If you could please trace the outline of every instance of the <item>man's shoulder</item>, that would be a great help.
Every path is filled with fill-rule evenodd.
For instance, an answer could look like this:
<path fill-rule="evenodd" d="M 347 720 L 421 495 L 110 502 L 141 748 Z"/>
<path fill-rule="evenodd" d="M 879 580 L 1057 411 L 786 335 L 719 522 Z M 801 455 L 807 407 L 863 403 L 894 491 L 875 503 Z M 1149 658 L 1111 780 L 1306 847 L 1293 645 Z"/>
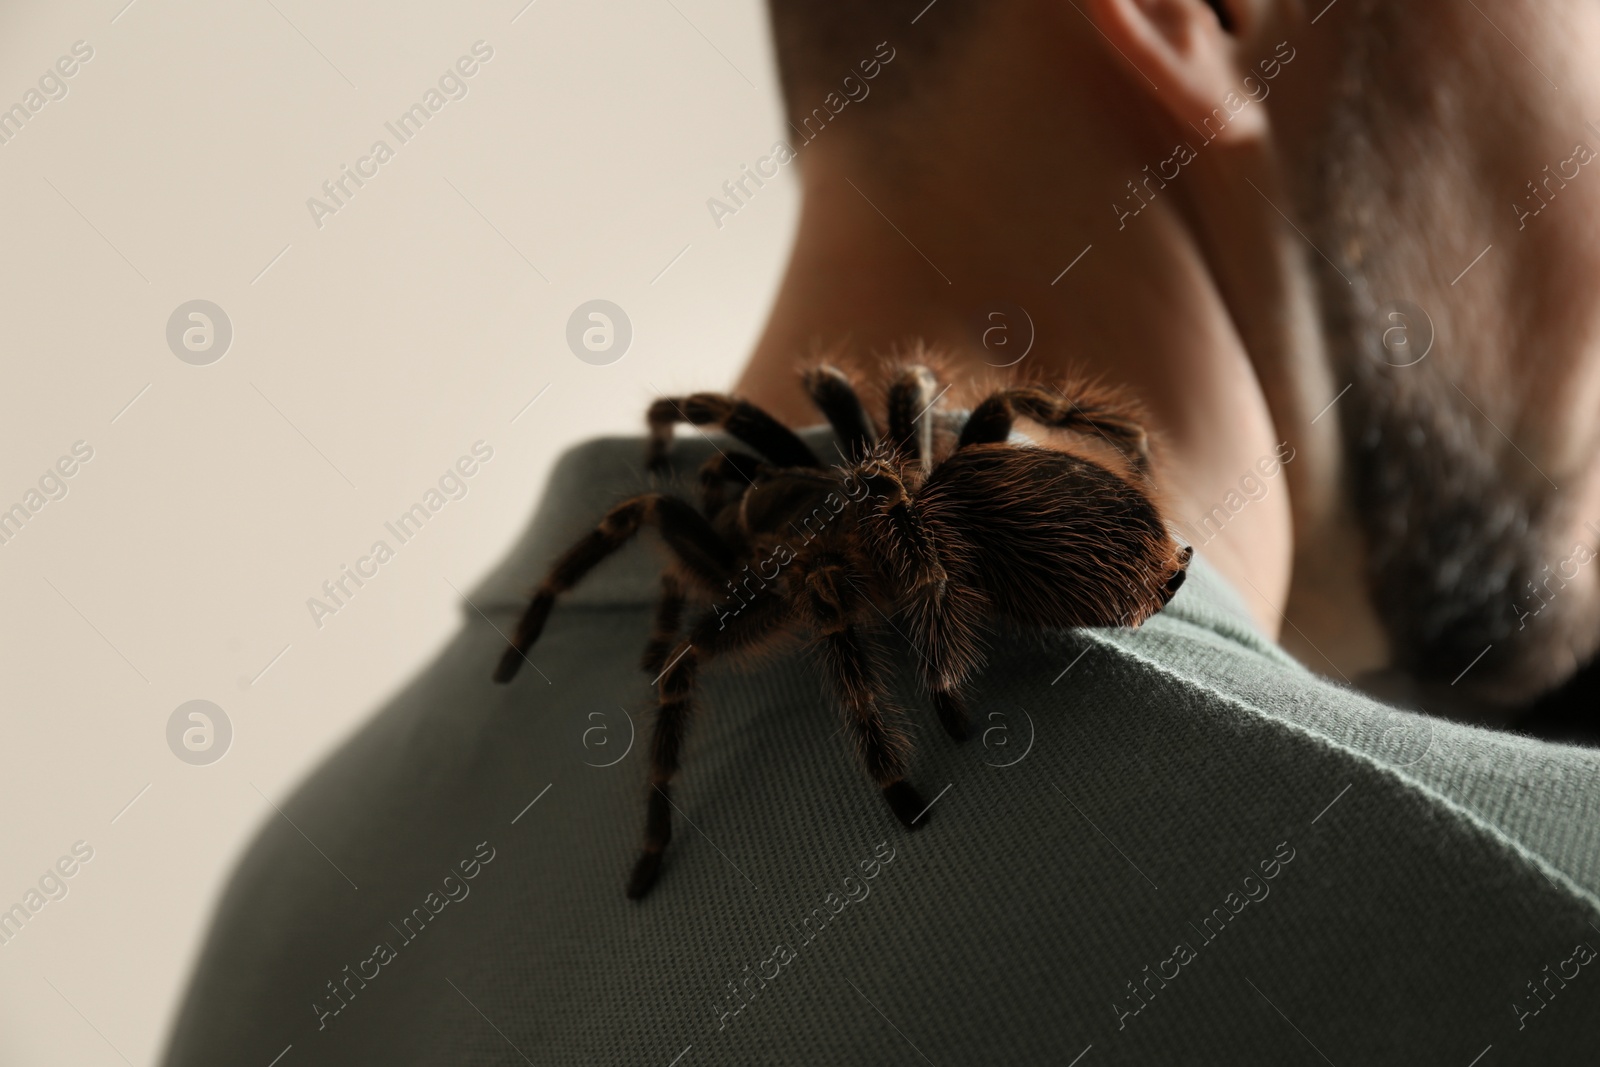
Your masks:
<path fill-rule="evenodd" d="M 1119 657 L 1124 670 L 1151 686 L 1161 677 L 1206 701 L 1217 714 L 1265 724 L 1270 730 L 1294 732 L 1330 761 L 1337 753 L 1365 771 L 1421 793 L 1448 821 L 1461 820 L 1487 830 L 1525 860 L 1568 880 L 1592 901 L 1600 897 L 1600 750 L 1557 744 L 1465 724 L 1383 702 L 1342 681 L 1312 673 L 1252 629 L 1241 605 L 1215 572 L 1201 563 L 1191 599 L 1181 599 L 1139 633 L 1102 633 L 1100 647 Z"/>
<path fill-rule="evenodd" d="M 504 1037 L 535 1063 L 667 1062 L 691 1044 L 698 1062 L 887 1062 L 906 1050 L 885 1016 L 950 1062 L 1053 1059 L 1091 1043 L 1108 1062 L 1143 1062 L 1200 1042 L 1191 1062 L 1277 1062 L 1250 980 L 1294 1018 L 1315 1012 L 1338 1061 L 1398 1062 L 1471 1013 L 1486 1019 L 1559 948 L 1565 960 L 1596 910 L 1583 882 L 1599 848 L 1546 791 L 1550 766 L 1563 769 L 1572 797 L 1593 804 L 1589 756 L 1424 721 L 1312 676 L 1250 630 L 1208 588 L 1203 566 L 1195 585 L 1141 630 L 997 633 L 971 692 L 975 736 L 963 745 L 945 738 L 908 677 L 898 689 L 919 745 L 912 775 L 932 804 L 921 830 L 905 833 L 858 770 L 806 655 L 708 667 L 675 801 L 683 818 L 658 886 L 642 905 L 623 899 L 623 880 L 641 828 L 651 688 L 636 663 L 650 620 L 645 596 L 602 596 L 560 606 L 513 686 L 489 684 L 511 605 L 485 598 L 433 664 L 306 782 L 250 849 L 222 905 L 175 1038 L 171 1063 L 215 1062 L 293 1046 L 299 1062 L 423 1062 Z M 618 562 L 613 591 L 648 569 L 648 547 Z M 1576 1030 L 1558 1021 L 1524 1046 L 1566 1048 Z M 1417 983 L 1428 983 L 1451 1010 L 1405 1004 Z M 1441 908 L 1472 940 L 1440 943 Z M 1510 1028 L 1485 1022 L 1465 1060 Z M 1379 947 L 1395 964 L 1378 980 L 1365 965 Z"/>

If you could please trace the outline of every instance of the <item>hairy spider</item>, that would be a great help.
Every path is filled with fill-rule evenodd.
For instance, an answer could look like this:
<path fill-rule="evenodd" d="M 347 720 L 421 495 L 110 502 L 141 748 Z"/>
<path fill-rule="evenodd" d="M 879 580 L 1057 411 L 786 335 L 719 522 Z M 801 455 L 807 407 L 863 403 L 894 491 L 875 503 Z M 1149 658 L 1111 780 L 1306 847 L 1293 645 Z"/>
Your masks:
<path fill-rule="evenodd" d="M 1146 437 L 1134 408 L 1103 388 L 1020 386 L 997 391 L 974 407 L 954 441 L 935 433 L 932 411 L 940 395 L 934 373 L 915 364 L 894 372 L 887 387 L 885 436 L 844 373 L 825 364 L 806 371 L 803 384 L 849 454 L 844 465 L 827 467 L 795 433 L 749 402 L 712 392 L 658 400 L 649 408 L 650 467 L 662 471 L 676 423 L 717 426 L 758 454 L 721 450 L 701 468 L 701 509 L 678 496 L 652 491 L 621 501 L 559 559 L 537 589 L 493 678 L 511 681 L 545 626 L 555 599 L 647 524 L 655 525 L 671 554 L 642 668 L 656 678 L 657 694 L 644 846 L 626 889 L 629 898 L 641 899 L 655 883 L 671 833 L 671 787 L 690 717 L 697 669 L 716 657 L 762 651 L 794 631 L 810 634 L 852 732 L 862 764 L 901 823 L 917 829 L 927 806 L 905 778 L 912 747 L 875 646 L 880 622 L 902 613 L 939 721 L 958 740 L 968 731 L 961 690 L 983 660 L 982 625 L 992 616 L 1039 628 L 1138 625 L 1162 608 L 1182 584 L 1192 550 L 1173 541 L 1152 498 Z M 1017 418 L 1106 439 L 1126 458 L 1123 472 L 1070 452 L 1008 443 Z M 683 615 L 690 599 L 710 605 L 682 632 Z"/>

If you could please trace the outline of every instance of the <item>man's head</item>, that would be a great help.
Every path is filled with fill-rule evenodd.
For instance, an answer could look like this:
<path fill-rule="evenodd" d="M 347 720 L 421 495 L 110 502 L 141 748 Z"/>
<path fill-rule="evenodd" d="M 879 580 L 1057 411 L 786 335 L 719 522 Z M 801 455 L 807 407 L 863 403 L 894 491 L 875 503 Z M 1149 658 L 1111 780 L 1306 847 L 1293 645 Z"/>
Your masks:
<path fill-rule="evenodd" d="M 1600 5 L 1590 0 L 1415 0 L 1028 0 L 980 5 L 968 0 L 912 0 L 870 6 L 769 0 L 791 120 L 804 116 L 881 40 L 896 49 L 895 70 L 873 87 L 880 99 L 849 122 L 850 165 L 892 190 L 929 182 L 941 168 L 972 170 L 950 147 L 986 139 L 989 125 L 1029 131 L 996 167 L 1025 176 L 1030 158 L 1063 190 L 1055 217 L 1009 218 L 1007 200 L 989 200 L 991 225 L 1017 232 L 1052 226 L 1064 262 L 1085 243 L 1115 258 L 1133 215 L 1153 204 L 1188 229 L 1262 382 L 1277 435 L 1301 441 L 1340 427 L 1324 458 L 1302 465 L 1296 492 L 1309 493 L 1320 461 L 1364 536 L 1367 589 L 1395 666 L 1446 683 L 1472 663 L 1460 687 L 1497 699 L 1519 700 L 1558 681 L 1600 644 L 1600 300 L 1600 120 Z M 1122 196 L 1115 237 L 1091 233 L 1079 201 L 1104 185 L 1103 203 Z M 1229 263 L 1266 227 L 1293 249 L 1293 262 Z M 1253 292 L 1311 292 L 1304 324 L 1292 324 L 1294 300 L 1252 300 L 1252 272 L 1276 279 Z M 967 263 L 935 267 L 958 299 L 954 277 Z M 1305 621 L 1307 632 L 1337 630 L 1338 618 Z M 1304 526 L 1309 505 L 1296 500 L 1295 521 Z M 911 152 L 873 152 L 886 140 Z M 931 221 L 916 236 L 935 244 Z M 939 251 L 916 245 L 932 266 Z"/>
<path fill-rule="evenodd" d="M 905 57 L 906 64 L 895 73 L 905 75 L 886 83 L 885 96 L 928 95 L 949 65 L 944 60 L 947 47 L 962 29 L 968 28 L 973 13 L 971 0 L 950 0 L 938 19 L 917 19 L 927 0 L 886 0 L 868 5 L 841 0 L 768 0 L 779 74 L 791 119 L 801 120 L 822 103 L 828 92 L 837 92 L 844 76 L 859 76 L 858 63 L 873 54 L 881 41 L 898 46 L 914 35 L 916 44 Z"/>

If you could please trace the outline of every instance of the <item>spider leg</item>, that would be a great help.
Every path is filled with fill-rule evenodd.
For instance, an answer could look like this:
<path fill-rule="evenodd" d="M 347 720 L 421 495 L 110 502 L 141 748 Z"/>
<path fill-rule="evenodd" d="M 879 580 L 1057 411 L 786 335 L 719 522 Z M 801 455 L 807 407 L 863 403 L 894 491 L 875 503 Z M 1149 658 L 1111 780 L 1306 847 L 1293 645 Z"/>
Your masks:
<path fill-rule="evenodd" d="M 924 475 L 931 471 L 933 459 L 933 443 L 934 421 L 931 417 L 923 418 L 937 400 L 938 380 L 929 368 L 918 364 L 902 368 L 891 383 L 888 393 L 889 438 L 903 457 L 918 465 Z"/>
<path fill-rule="evenodd" d="M 756 477 L 766 475 L 771 470 L 768 466 L 747 453 L 735 452 L 727 453 L 719 452 L 703 463 L 699 473 L 701 489 L 702 510 L 708 518 L 714 518 L 728 501 L 725 483 L 736 479 L 747 486 L 755 484 Z"/>
<path fill-rule="evenodd" d="M 1023 386 L 994 393 L 974 408 L 961 433 L 958 449 L 977 444 L 1002 443 L 1008 440 L 1015 418 L 1024 417 L 1048 427 L 1098 434 L 1130 458 L 1140 475 L 1148 475 L 1150 460 L 1147 435 L 1135 411 L 1125 404 L 1098 399 L 1091 394 L 1081 394 L 1078 398 L 1040 386 Z"/>
<path fill-rule="evenodd" d="M 699 665 L 716 656 L 753 650 L 772 637 L 789 616 L 788 603 L 778 595 L 763 597 L 748 606 L 735 625 L 725 627 L 715 609 L 701 616 L 667 661 L 657 681 L 658 705 L 650 747 L 650 784 L 643 847 L 633 869 L 626 892 L 629 899 L 640 900 L 655 884 L 672 830 L 672 780 L 680 768 L 681 750 L 692 715 L 694 684 Z"/>
<path fill-rule="evenodd" d="M 878 651 L 867 633 L 853 621 L 869 605 L 850 577 L 851 567 L 842 557 L 829 554 L 816 557 L 800 573 L 801 592 L 813 625 L 822 633 L 820 645 L 823 663 L 855 738 L 858 755 L 866 771 L 880 789 L 893 814 L 909 829 L 916 829 L 926 807 L 919 793 L 905 779 L 913 744 L 903 727 L 903 712 L 889 699 L 885 673 Z"/>
<path fill-rule="evenodd" d="M 936 541 L 902 478 L 880 464 L 863 480 L 875 493 L 875 506 L 862 520 L 869 549 L 877 557 L 888 573 L 896 575 L 901 588 L 909 592 L 916 592 L 928 586 L 941 587 L 949 580 Z"/>
<path fill-rule="evenodd" d="M 942 726 L 953 739 L 964 740 L 968 733 L 968 719 L 960 691 L 966 680 L 983 663 L 980 622 L 989 614 L 989 605 L 968 565 L 974 549 L 949 530 L 931 528 L 914 499 L 902 496 L 869 520 L 873 546 L 885 571 L 896 576 L 911 619 L 911 639 L 919 655 L 921 673 Z"/>
<path fill-rule="evenodd" d="M 664 669 L 668 656 L 677 640 L 687 597 L 682 583 L 674 572 L 668 571 L 661 577 L 661 595 L 658 601 L 650 640 L 644 651 L 641 664 L 642 670 L 653 677 L 658 677 Z"/>
<path fill-rule="evenodd" d="M 630 498 L 613 507 L 600 521 L 596 528 L 573 545 L 556 563 L 536 591 L 518 625 L 515 637 L 504 653 L 493 676 L 497 683 L 509 683 L 519 670 L 526 652 L 540 636 L 557 596 L 575 586 L 593 567 L 625 545 L 646 522 L 656 524 L 665 542 L 688 571 L 714 587 L 726 580 L 736 552 L 690 504 L 676 497 L 660 493 L 647 493 Z"/>
<path fill-rule="evenodd" d="M 990 612 L 988 601 L 958 570 L 944 586 L 926 586 L 912 596 L 908 614 L 912 639 L 917 645 L 922 676 L 940 722 L 949 736 L 958 741 L 965 740 L 971 729 L 962 691 L 966 681 L 984 660 L 980 624 Z"/>
<path fill-rule="evenodd" d="M 845 446 L 852 460 L 859 461 L 865 458 L 878 440 L 877 429 L 850 380 L 842 371 L 830 365 L 824 364 L 805 370 L 803 384 L 816 407 L 821 411 Z"/>
<path fill-rule="evenodd" d="M 922 676 L 944 729 L 956 740 L 965 739 L 969 727 L 959 688 L 983 660 L 980 624 L 989 612 L 989 603 L 972 573 L 971 561 L 976 549 L 955 531 L 933 528 L 918 503 L 898 477 L 881 471 L 872 476 L 880 506 L 863 519 L 867 550 L 875 557 L 880 572 L 891 575 L 900 601 L 910 609 L 913 633 L 912 642 L 922 661 Z"/>
<path fill-rule="evenodd" d="M 812 451 L 795 433 L 752 403 L 723 394 L 697 393 L 686 397 L 657 399 L 648 409 L 647 419 L 651 435 L 648 462 L 650 469 L 659 471 L 665 467 L 675 424 L 685 422 L 698 426 L 712 425 L 721 427 L 734 437 L 763 455 L 773 464 L 782 467 L 820 467 L 821 463 Z"/>

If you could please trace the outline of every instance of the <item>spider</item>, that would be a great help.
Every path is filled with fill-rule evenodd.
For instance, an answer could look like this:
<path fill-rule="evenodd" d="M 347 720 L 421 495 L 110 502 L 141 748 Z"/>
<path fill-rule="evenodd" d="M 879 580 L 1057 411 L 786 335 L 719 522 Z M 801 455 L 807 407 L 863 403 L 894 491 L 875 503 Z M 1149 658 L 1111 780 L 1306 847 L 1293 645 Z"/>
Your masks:
<path fill-rule="evenodd" d="M 1192 551 L 1172 539 L 1152 498 L 1147 440 L 1135 407 L 1101 387 L 1021 385 L 996 391 L 975 405 L 956 435 L 935 433 L 933 411 L 940 396 L 936 375 L 922 365 L 905 365 L 888 376 L 884 433 L 844 372 L 825 364 L 804 371 L 803 385 L 840 440 L 843 465 L 825 466 L 797 434 L 748 401 L 713 392 L 659 400 L 648 409 L 650 469 L 663 471 L 676 423 L 718 427 L 752 451 L 720 450 L 700 469 L 700 507 L 667 492 L 646 492 L 621 501 L 559 559 L 535 592 L 494 674 L 495 682 L 510 682 L 544 628 L 556 598 L 648 524 L 655 527 L 671 553 L 642 666 L 656 681 L 658 707 L 649 750 L 650 780 L 643 848 L 626 887 L 629 899 L 642 899 L 657 880 L 672 827 L 672 794 L 701 666 L 715 658 L 768 651 L 785 636 L 808 633 L 853 735 L 861 763 L 899 821 L 911 830 L 925 824 L 926 804 L 906 778 L 912 747 L 875 639 L 882 623 L 901 615 L 931 702 L 944 729 L 959 741 L 969 731 L 962 691 L 984 658 L 983 624 L 996 617 L 1036 628 L 1138 625 L 1161 609 L 1183 583 Z M 1068 452 L 1009 443 L 1016 419 L 1105 438 L 1126 458 L 1124 471 Z M 709 605 L 683 630 L 689 601 Z"/>

